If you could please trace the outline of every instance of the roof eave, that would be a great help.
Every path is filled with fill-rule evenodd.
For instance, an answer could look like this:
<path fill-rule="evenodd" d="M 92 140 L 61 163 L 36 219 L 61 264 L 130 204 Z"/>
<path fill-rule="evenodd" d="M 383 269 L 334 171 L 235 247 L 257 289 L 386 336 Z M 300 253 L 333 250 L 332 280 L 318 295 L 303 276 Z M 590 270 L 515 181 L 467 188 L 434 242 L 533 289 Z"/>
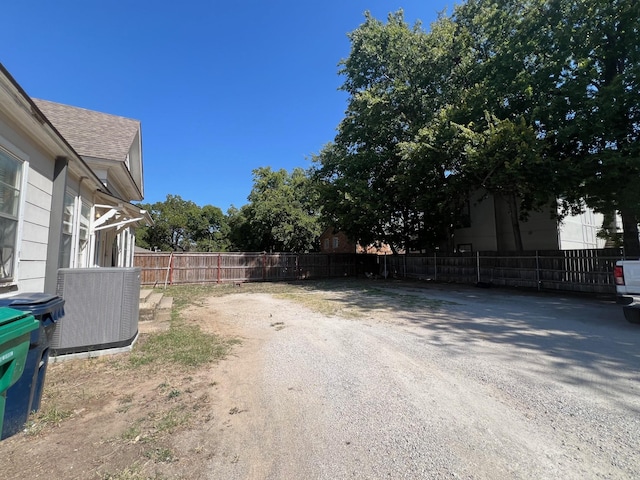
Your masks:
<path fill-rule="evenodd" d="M 37 138 L 42 145 L 47 150 L 55 157 L 67 157 L 69 161 L 69 167 L 72 172 L 80 177 L 84 177 L 91 181 L 96 189 L 105 188 L 101 181 L 68 142 L 62 136 L 39 108 L 3 65 L 0 62 L 0 85 L 7 94 L 12 98 L 13 104 L 6 105 L 15 120 L 29 132 L 35 132 L 40 131 L 47 136 Z"/>

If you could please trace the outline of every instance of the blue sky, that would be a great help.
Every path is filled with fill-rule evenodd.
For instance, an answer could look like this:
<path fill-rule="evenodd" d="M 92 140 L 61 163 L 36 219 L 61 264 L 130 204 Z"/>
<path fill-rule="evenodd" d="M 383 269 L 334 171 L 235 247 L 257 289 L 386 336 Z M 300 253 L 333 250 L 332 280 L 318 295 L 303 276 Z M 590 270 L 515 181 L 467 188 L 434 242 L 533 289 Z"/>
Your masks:
<path fill-rule="evenodd" d="M 140 0 L 16 0 L 3 5 L 3 24 L 0 30 L 0 60 L 30 96 L 141 120 L 142 124 L 145 189 L 145 202 L 163 201 L 169 193 L 203 206 L 209 203 L 226 211 L 230 205 L 243 206 L 252 187 L 252 169 L 264 166 L 291 171 L 295 167 L 309 168 L 311 156 L 333 138 L 346 106 L 346 94 L 337 90 L 342 83 L 337 64 L 350 53 L 347 35 L 363 22 L 366 9 L 382 20 L 402 7 L 408 24 L 420 19 L 425 30 L 443 9 L 450 13 L 454 3 L 446 0 L 349 0 L 299 1 L 288 0 L 223 2 L 211 0 L 156 1 Z"/>

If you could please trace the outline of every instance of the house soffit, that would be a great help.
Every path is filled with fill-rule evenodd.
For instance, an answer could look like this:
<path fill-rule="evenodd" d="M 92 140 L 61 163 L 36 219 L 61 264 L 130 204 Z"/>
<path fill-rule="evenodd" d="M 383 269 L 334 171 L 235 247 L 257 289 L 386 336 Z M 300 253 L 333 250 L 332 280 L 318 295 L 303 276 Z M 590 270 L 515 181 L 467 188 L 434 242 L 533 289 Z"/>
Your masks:
<path fill-rule="evenodd" d="M 140 189 L 134 180 L 130 171 L 123 162 L 115 162 L 93 157 L 83 157 L 83 159 L 95 172 L 99 171 L 103 171 L 107 172 L 107 184 L 116 186 L 122 193 L 126 194 L 127 201 L 138 201 L 143 199 Z"/>

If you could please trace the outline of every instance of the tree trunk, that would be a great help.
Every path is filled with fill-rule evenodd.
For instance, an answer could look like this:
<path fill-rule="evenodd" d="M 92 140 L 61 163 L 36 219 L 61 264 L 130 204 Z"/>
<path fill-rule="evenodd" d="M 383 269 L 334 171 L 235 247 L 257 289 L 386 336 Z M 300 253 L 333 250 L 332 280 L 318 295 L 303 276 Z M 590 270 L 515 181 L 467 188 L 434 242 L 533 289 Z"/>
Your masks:
<path fill-rule="evenodd" d="M 622 218 L 623 230 L 623 243 L 625 258 L 633 258 L 635 259 L 640 258 L 640 244 L 638 226 L 638 219 L 635 213 L 627 209 L 621 209 L 620 212 Z"/>
<path fill-rule="evenodd" d="M 523 247 L 518 211 L 517 198 L 515 194 L 508 194 L 506 197 L 510 219 L 511 220 L 512 230 L 514 238 L 514 243 L 516 251 L 520 252 L 524 250 Z"/>

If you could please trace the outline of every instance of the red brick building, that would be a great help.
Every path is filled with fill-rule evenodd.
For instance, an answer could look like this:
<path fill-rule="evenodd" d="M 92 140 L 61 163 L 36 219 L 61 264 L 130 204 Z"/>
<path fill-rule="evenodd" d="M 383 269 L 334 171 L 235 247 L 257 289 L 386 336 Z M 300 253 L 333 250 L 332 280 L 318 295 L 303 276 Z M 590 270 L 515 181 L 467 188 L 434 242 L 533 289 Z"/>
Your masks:
<path fill-rule="evenodd" d="M 378 255 L 392 255 L 393 253 L 389 245 L 383 244 L 379 246 L 371 245 L 364 247 L 350 240 L 343 232 L 335 230 L 333 227 L 328 227 L 320 237 L 320 249 L 321 253 L 362 253 Z"/>
<path fill-rule="evenodd" d="M 320 249 L 321 253 L 356 253 L 356 243 L 352 242 L 343 232 L 337 231 L 331 226 L 324 231 L 320 237 Z"/>

